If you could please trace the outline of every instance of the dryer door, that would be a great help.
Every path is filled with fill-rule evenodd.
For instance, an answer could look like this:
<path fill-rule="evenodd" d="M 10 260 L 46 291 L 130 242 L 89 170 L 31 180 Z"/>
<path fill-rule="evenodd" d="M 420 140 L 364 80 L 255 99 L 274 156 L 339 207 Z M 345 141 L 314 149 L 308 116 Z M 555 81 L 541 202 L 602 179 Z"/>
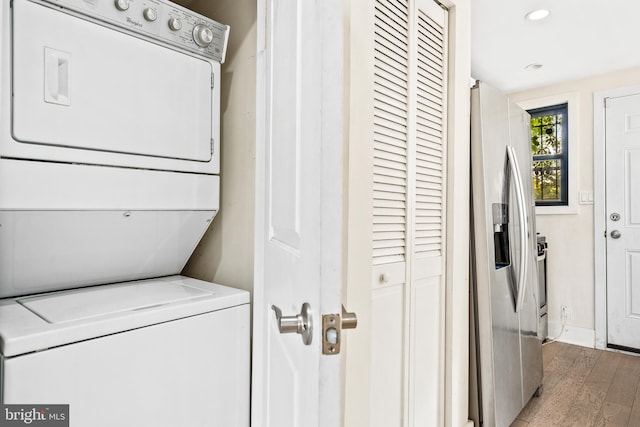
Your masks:
<path fill-rule="evenodd" d="M 219 68 L 218 64 L 139 38 L 27 0 L 16 0 L 13 4 L 13 70 L 12 141 L 3 140 L 2 155 L 19 158 L 216 173 L 218 169 L 213 141 L 217 140 L 218 102 L 214 84 Z"/>

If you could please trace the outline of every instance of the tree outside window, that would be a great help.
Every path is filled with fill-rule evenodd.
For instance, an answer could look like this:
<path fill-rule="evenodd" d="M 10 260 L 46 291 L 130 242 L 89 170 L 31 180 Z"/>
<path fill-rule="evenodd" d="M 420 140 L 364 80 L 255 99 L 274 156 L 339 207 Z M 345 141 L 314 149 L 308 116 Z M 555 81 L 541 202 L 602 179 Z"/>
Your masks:
<path fill-rule="evenodd" d="M 567 183 L 568 177 L 568 123 L 567 104 L 562 104 L 530 110 L 528 112 L 531 116 L 531 147 L 533 158 L 533 182 L 534 196 L 537 206 L 566 206 L 568 202 L 568 187 Z"/>

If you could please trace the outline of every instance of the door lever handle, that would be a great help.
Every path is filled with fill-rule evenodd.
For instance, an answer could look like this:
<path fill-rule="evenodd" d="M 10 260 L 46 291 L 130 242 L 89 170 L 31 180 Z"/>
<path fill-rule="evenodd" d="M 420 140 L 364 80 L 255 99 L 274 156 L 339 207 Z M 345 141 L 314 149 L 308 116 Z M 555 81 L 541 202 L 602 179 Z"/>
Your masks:
<path fill-rule="evenodd" d="M 275 313 L 277 321 L 278 329 L 281 334 L 292 333 L 300 334 L 305 345 L 310 345 L 313 337 L 313 330 L 312 313 L 310 304 L 305 302 L 302 306 L 300 314 L 289 316 L 283 316 L 280 308 L 274 305 L 271 306 Z"/>
<path fill-rule="evenodd" d="M 355 312 L 347 312 L 343 304 L 342 307 L 342 317 L 341 328 L 344 329 L 355 329 L 357 326 L 358 321 L 357 320 L 357 316 Z"/>

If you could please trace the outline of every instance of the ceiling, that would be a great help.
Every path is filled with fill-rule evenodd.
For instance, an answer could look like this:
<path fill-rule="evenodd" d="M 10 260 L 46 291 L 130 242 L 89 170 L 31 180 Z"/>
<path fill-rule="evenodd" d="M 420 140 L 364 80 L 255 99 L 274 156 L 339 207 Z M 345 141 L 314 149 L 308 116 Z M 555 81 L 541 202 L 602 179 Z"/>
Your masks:
<path fill-rule="evenodd" d="M 471 44 L 472 48 L 472 73 L 473 77 L 487 82 L 505 92 L 511 92 L 632 67 L 640 65 L 640 0 L 597 1 L 593 0 L 471 0 L 472 10 Z M 524 18 L 527 13 L 540 7 L 551 11 L 550 16 L 540 21 L 529 21 Z M 525 70 L 526 65 L 534 63 L 543 64 L 541 69 L 529 71 Z"/>

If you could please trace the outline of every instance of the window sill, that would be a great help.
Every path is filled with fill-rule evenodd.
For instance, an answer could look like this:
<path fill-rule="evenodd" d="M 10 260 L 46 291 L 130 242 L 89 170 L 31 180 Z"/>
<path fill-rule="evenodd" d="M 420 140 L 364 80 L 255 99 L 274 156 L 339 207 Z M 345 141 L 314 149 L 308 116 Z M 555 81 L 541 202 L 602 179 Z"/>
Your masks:
<path fill-rule="evenodd" d="M 577 208 L 574 204 L 573 207 L 571 204 L 567 206 L 535 206 L 535 215 L 566 215 L 577 214 Z"/>

